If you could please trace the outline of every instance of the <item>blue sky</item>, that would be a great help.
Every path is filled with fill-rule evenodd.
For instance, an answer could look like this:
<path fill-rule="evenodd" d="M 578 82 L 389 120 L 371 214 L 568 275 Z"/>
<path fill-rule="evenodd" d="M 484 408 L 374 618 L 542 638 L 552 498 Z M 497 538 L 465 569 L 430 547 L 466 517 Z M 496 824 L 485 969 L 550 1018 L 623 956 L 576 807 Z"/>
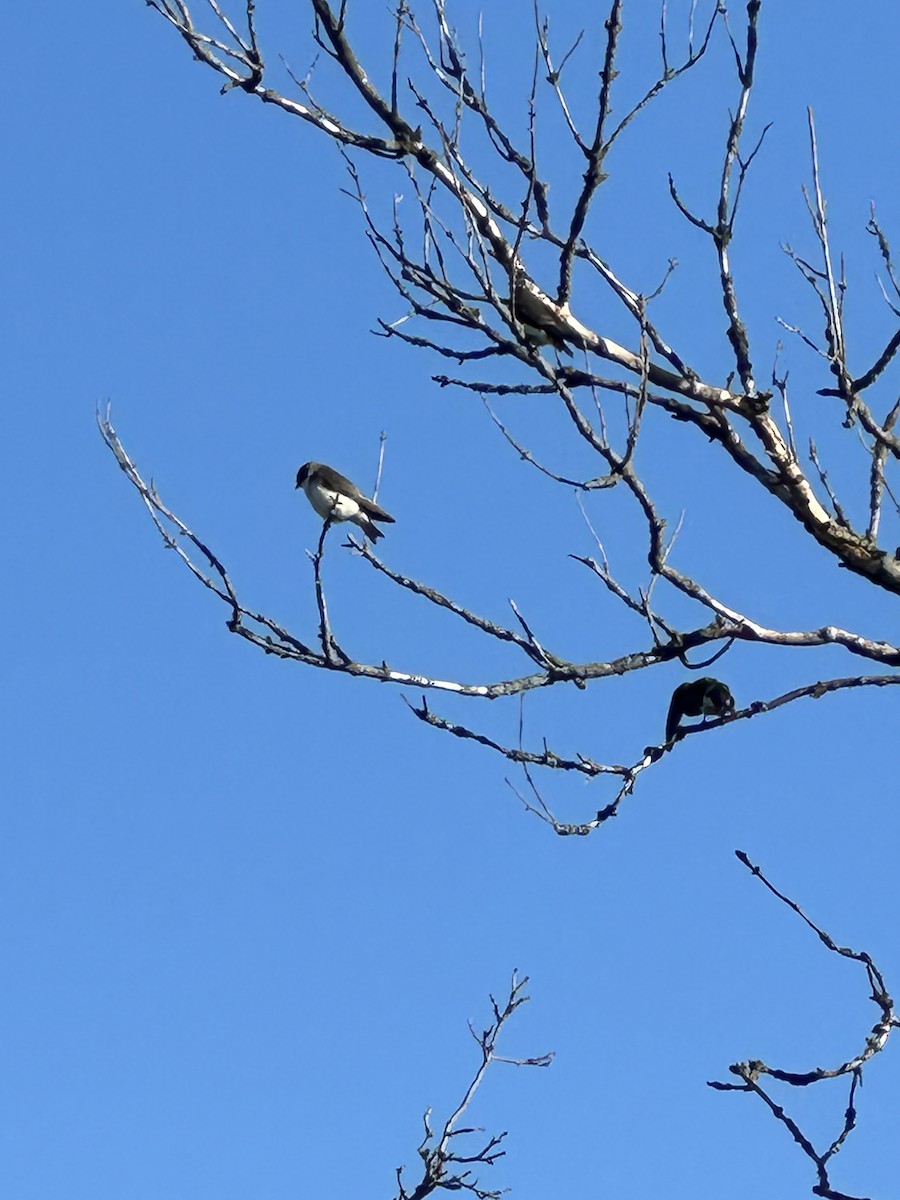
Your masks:
<path fill-rule="evenodd" d="M 387 431 L 382 501 L 398 520 L 380 545 L 389 564 L 506 623 L 512 596 L 547 645 L 574 658 L 604 658 L 644 645 L 646 635 L 568 554 L 595 551 L 572 495 L 517 460 L 475 398 L 430 382 L 447 364 L 369 332 L 404 311 L 368 248 L 337 152 L 320 134 L 217 84 L 155 13 L 139 2 L 16 8 L 8 22 L 17 80 L 7 94 L 3 323 L 7 545 L 3 803 L 0 1177 L 15 1200 L 393 1195 L 395 1166 L 415 1166 L 423 1109 L 446 1115 L 477 1061 L 465 1021 L 481 1026 L 514 968 L 531 976 L 530 995 L 500 1044 L 510 1056 L 557 1051 L 549 1072 L 494 1067 L 471 1112 L 473 1123 L 509 1132 L 507 1157 L 482 1181 L 517 1195 L 795 1197 L 812 1187 L 812 1168 L 757 1101 L 706 1089 L 732 1062 L 756 1056 L 791 1070 L 835 1065 L 860 1049 L 875 1018 L 861 967 L 831 955 L 734 860 L 740 847 L 842 944 L 866 949 L 898 989 L 896 691 L 845 692 L 685 741 L 640 783 L 618 818 L 586 840 L 560 839 L 519 807 L 498 757 L 418 725 L 397 690 L 270 660 L 226 632 L 226 614 L 168 554 L 96 432 L 94 406 L 109 401 L 125 446 L 168 503 L 222 556 L 245 599 L 310 639 L 317 629 L 309 559 L 320 525 L 292 482 L 300 462 L 319 458 L 369 487 Z M 814 106 L 833 238 L 846 255 L 852 361 L 867 366 L 893 329 L 877 290 L 868 204 L 900 245 L 900 196 L 894 147 L 896 11 L 874 2 L 857 19 L 837 5 L 763 5 L 759 88 L 752 100 L 749 139 L 774 122 L 746 191 L 734 265 L 763 380 L 782 334 L 775 315 L 816 331 L 816 309 L 779 246 L 814 251 L 800 188 L 809 178 L 805 106 Z M 670 521 L 687 512 L 676 563 L 755 619 L 787 629 L 836 623 L 897 642 L 896 602 L 837 569 L 774 502 L 728 470 L 707 442 L 653 414 L 641 467 Z M 722 41 L 694 77 L 673 88 L 613 155 L 592 230 L 604 254 L 634 287 L 651 291 L 672 256 L 680 263 L 657 312 L 665 331 L 714 382 L 730 369 L 710 250 L 673 210 L 665 191 L 670 170 L 690 203 L 709 209 L 733 84 Z M 523 673 L 521 655 L 498 652 L 381 580 L 331 538 L 326 565 L 333 622 L 358 656 L 467 680 Z M 624 763 L 661 738 L 669 694 L 685 673 L 670 666 L 526 702 L 527 737 Z M 892 1047 L 867 1069 L 856 1129 L 834 1165 L 833 1182 L 854 1195 L 886 1195 L 900 1168 L 895 1132 L 898 1078 Z M 814 393 L 829 380 L 810 352 L 785 338 L 796 425 L 815 436 L 854 514 L 866 500 L 862 461 L 831 404 Z M 841 652 L 737 647 L 716 667 L 742 704 L 861 667 Z M 515 18 L 485 17 L 498 106 L 516 120 L 527 92 L 531 5 L 515 2 Z M 597 472 L 543 398 L 497 406 L 526 443 L 563 472 Z M 633 587 L 647 574 L 642 528 L 621 495 L 592 496 L 590 511 L 618 573 Z M 657 16 L 627 5 L 620 81 L 626 95 L 654 77 Z M 779 1096 L 821 1145 L 838 1133 L 847 1097 L 842 1083 Z M 258 6 L 262 39 L 304 73 L 311 58 L 307 22 L 284 3 Z M 544 792 L 563 820 L 589 818 L 609 797 L 600 784 L 547 777 Z M 514 740 L 519 710 L 432 697 L 435 710 Z M 546 101 L 545 161 L 561 204 L 579 178 Z M 361 164 L 369 202 L 383 219 L 408 183 L 395 166 Z M 633 339 L 606 297 L 579 280 L 572 305 L 613 336 Z M 383 38 L 381 9 L 353 30 L 376 64 Z M 553 20 L 561 43 L 587 19 L 575 4 Z M 323 100 L 342 96 L 319 64 Z M 464 35 L 479 9 L 457 6 Z"/>

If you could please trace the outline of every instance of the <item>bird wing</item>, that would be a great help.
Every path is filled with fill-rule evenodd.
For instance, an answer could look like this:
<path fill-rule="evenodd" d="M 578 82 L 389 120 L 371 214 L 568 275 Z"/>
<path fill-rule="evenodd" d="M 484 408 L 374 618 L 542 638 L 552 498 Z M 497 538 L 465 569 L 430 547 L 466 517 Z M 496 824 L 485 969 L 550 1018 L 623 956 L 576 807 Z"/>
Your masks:
<path fill-rule="evenodd" d="M 395 519 L 374 501 L 367 498 L 352 481 L 330 467 L 322 466 L 318 470 L 323 485 L 327 490 L 337 492 L 354 500 L 362 510 L 372 518 L 394 524 Z"/>
<path fill-rule="evenodd" d="M 666 723 L 666 742 L 670 741 L 677 729 L 681 718 L 685 715 L 682 703 L 682 689 L 684 685 L 679 686 L 681 687 L 676 688 L 671 698 Z"/>
<path fill-rule="evenodd" d="M 516 277 L 513 293 L 513 305 L 516 317 L 520 323 L 524 322 L 542 328 L 548 327 L 553 328 L 554 314 L 527 285 L 521 276 Z"/>
<path fill-rule="evenodd" d="M 669 708 L 666 727 L 667 741 L 671 739 L 683 716 L 697 716 L 702 714 L 702 702 L 708 680 L 702 679 L 683 683 L 676 688 L 672 696 Z"/>
<path fill-rule="evenodd" d="M 367 513 L 371 518 L 391 523 L 395 523 L 395 519 L 373 500 L 357 495 L 355 498 L 361 509 Z"/>
<path fill-rule="evenodd" d="M 566 334 L 558 323 L 561 319 L 555 304 L 549 297 L 542 299 L 527 285 L 523 276 L 517 275 L 514 286 L 512 305 L 516 319 L 525 329 L 526 334 L 539 343 L 552 344 L 558 351 L 571 355 L 572 351 L 566 343 Z M 532 336 L 531 330 L 535 331 L 538 336 Z"/>
<path fill-rule="evenodd" d="M 319 466 L 318 471 L 319 478 L 323 487 L 330 491 L 334 491 L 357 501 L 363 498 L 362 494 L 356 485 L 346 477 L 335 470 L 323 464 Z"/>

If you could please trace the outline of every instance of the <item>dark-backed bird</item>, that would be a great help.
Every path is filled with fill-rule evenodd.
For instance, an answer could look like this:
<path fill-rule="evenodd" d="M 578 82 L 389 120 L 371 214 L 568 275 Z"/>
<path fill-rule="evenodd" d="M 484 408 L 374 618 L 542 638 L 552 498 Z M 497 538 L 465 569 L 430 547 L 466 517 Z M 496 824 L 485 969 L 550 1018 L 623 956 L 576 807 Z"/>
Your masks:
<path fill-rule="evenodd" d="M 550 345 L 560 352 L 571 355 L 572 351 L 566 342 L 566 334 L 555 305 L 546 297 L 542 298 L 536 287 L 528 277 L 519 271 L 515 277 L 512 308 L 515 319 L 521 326 L 528 340 L 539 346 Z"/>
<path fill-rule="evenodd" d="M 298 470 L 295 487 L 303 489 L 313 508 L 324 520 L 349 521 L 355 524 L 373 541 L 383 536 L 383 531 L 375 526 L 374 521 L 393 523 L 395 519 L 374 501 L 369 499 L 347 478 L 327 465 L 309 461 Z"/>
<path fill-rule="evenodd" d="M 734 700 L 728 686 L 712 677 L 703 677 L 682 684 L 675 689 L 669 707 L 666 728 L 666 742 L 670 741 L 677 729 L 682 718 L 686 716 L 723 716 L 735 710 Z"/>

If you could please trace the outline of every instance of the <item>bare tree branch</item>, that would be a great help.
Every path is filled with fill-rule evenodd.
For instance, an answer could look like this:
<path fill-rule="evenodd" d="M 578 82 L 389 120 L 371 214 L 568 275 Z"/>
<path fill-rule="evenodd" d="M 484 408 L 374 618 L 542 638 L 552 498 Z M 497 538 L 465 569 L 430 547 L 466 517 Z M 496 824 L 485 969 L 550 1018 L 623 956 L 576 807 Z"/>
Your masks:
<path fill-rule="evenodd" d="M 735 855 L 769 891 L 801 918 L 830 952 L 859 963 L 864 967 L 873 1002 L 879 1010 L 879 1016 L 862 1049 L 850 1059 L 834 1068 L 817 1067 L 805 1072 L 794 1072 L 770 1067 L 758 1059 L 732 1065 L 728 1070 L 742 1081 L 738 1084 L 712 1081 L 707 1085 L 719 1091 L 741 1091 L 758 1096 L 777 1120 L 784 1125 L 795 1142 L 816 1167 L 818 1183 L 812 1189 L 814 1194 L 834 1200 L 858 1200 L 834 1189 L 830 1183 L 828 1168 L 830 1161 L 843 1145 L 856 1123 L 855 1095 L 861 1082 L 864 1065 L 885 1048 L 892 1029 L 899 1024 L 882 975 L 869 954 L 838 945 L 831 936 L 812 921 L 796 903 L 776 888 L 742 850 Z M 817 1152 L 811 1140 L 759 1082 L 764 1076 L 795 1087 L 806 1087 L 823 1081 L 850 1076 L 849 1096 L 841 1129 L 824 1153 Z"/>
<path fill-rule="evenodd" d="M 481 1187 L 471 1168 L 478 1165 L 492 1166 L 506 1154 L 501 1147 L 507 1135 L 505 1131 L 476 1142 L 476 1149 L 464 1151 L 459 1139 L 483 1133 L 479 1127 L 460 1128 L 460 1122 L 472 1103 L 491 1066 L 496 1062 L 516 1066 L 549 1067 L 553 1059 L 554 1053 L 525 1058 L 502 1057 L 495 1050 L 500 1034 L 517 1009 L 529 999 L 524 990 L 528 983 L 528 976 L 520 978 L 514 970 L 506 999 L 500 1003 L 490 996 L 492 1018 L 485 1030 L 477 1030 L 470 1022 L 469 1029 L 480 1050 L 480 1061 L 460 1100 L 438 1132 L 431 1125 L 431 1108 L 423 1116 L 424 1136 L 417 1152 L 422 1163 L 422 1174 L 418 1183 L 409 1192 L 403 1182 L 404 1167 L 397 1168 L 398 1200 L 422 1200 L 439 1190 L 471 1192 L 478 1200 L 498 1200 L 502 1192 Z"/>
<path fill-rule="evenodd" d="M 227 628 L 267 653 L 307 666 L 417 689 L 408 705 L 421 723 L 489 750 L 522 770 L 521 803 L 560 836 L 586 836 L 616 815 L 646 770 L 664 767 L 685 739 L 840 691 L 890 687 L 900 681 L 900 644 L 833 623 L 801 630 L 765 623 L 682 570 L 665 515 L 644 474 L 649 429 L 673 420 L 783 507 L 834 563 L 892 595 L 900 595 L 900 549 L 877 543 L 900 523 L 893 473 L 900 458 L 896 382 L 900 329 L 862 348 L 849 345 L 844 259 L 832 248 L 816 127 L 809 110 L 810 187 L 805 191 L 815 247 L 809 256 L 785 249 L 815 301 L 817 326 L 779 319 L 814 355 L 826 382 L 817 395 L 835 398 L 851 438 L 856 474 L 839 473 L 830 442 L 821 457 L 776 357 L 771 393 L 758 391 L 753 364 L 770 351 L 752 343 L 738 299 L 733 250 L 769 125 L 747 147 L 749 107 L 757 72 L 762 0 L 747 0 L 738 30 L 719 0 L 702 21 L 690 3 L 686 51 L 674 58 L 663 0 L 659 25 L 661 67 L 630 93 L 638 98 L 612 123 L 625 5 L 609 0 L 586 40 L 581 31 L 559 56 L 551 46 L 549 19 L 535 6 L 534 62 L 521 123 L 514 130 L 491 101 L 482 24 L 473 55 L 454 28 L 444 0 L 428 0 L 424 22 L 408 0 L 392 5 L 382 87 L 353 43 L 350 4 L 311 0 L 314 52 L 337 83 L 333 112 L 315 99 L 310 78 L 289 73 L 291 96 L 273 86 L 252 0 L 226 13 L 219 0 L 147 0 L 201 62 L 219 76 L 223 92 L 239 90 L 316 128 L 341 150 L 366 236 L 402 308 L 377 320 L 380 335 L 459 363 L 458 376 L 435 374 L 435 382 L 479 397 L 509 450 L 550 482 L 584 494 L 618 491 L 641 517 L 646 539 L 646 576 L 631 588 L 617 578 L 584 504 L 581 511 L 596 553 L 561 546 L 559 556 L 580 562 L 602 586 L 599 596 L 639 621 L 632 643 L 613 657 L 581 663 L 567 659 L 559 630 L 547 629 L 512 598 L 509 627 L 382 560 L 367 542 L 351 539 L 346 545 L 405 600 L 410 596 L 503 654 L 524 655 L 524 673 L 470 682 L 439 678 L 429 669 L 394 670 L 385 661 L 357 662 L 336 630 L 325 582 L 325 553 L 334 513 L 323 523 L 311 561 L 316 614 L 302 639 L 242 601 L 221 558 L 174 513 L 132 463 L 106 415 L 97 414 L 100 432 L 164 540 L 198 582 L 226 606 Z M 670 84 L 717 50 L 730 50 L 737 83 L 709 210 L 696 212 L 670 174 L 668 191 L 681 214 L 711 243 L 710 281 L 723 306 L 733 369 L 726 379 L 700 376 L 706 330 L 674 340 L 662 327 L 656 302 L 676 268 L 673 258 L 650 277 L 663 280 L 652 292 L 625 277 L 617 247 L 600 242 L 595 202 L 613 149 Z M 824 678 L 677 729 L 632 762 L 610 763 L 541 736 L 524 739 L 524 695 L 560 685 L 611 687 L 619 676 L 677 663 L 689 672 L 708 668 L 737 644 L 795 649 L 834 647 L 885 672 Z M 854 1129 L 861 1072 L 898 1022 L 880 974 L 867 954 L 840 947 L 741 854 L 741 861 L 833 951 L 863 965 L 880 1015 L 863 1049 L 838 1066 L 791 1072 L 753 1061 L 731 1067 L 740 1083 L 710 1085 L 758 1095 L 817 1169 L 816 1195 L 849 1200 L 829 1182 L 828 1166 Z M 408 1192 L 398 1171 L 399 1200 L 420 1200 L 441 1188 L 490 1197 L 469 1168 L 496 1162 L 504 1135 L 486 1138 L 464 1153 L 455 1138 L 474 1134 L 459 1124 L 492 1061 L 499 1030 L 524 998 L 517 977 L 479 1042 L 482 1061 L 457 1108 L 436 1133 L 426 1113 L 421 1180 Z M 823 1153 L 763 1088 L 763 1078 L 794 1087 L 845 1078 L 850 1089 L 843 1124 Z M 473 700 L 519 698 L 518 739 L 435 713 L 425 696 L 433 690 Z M 520 417 L 527 396 L 560 413 L 582 469 L 565 469 L 567 444 L 533 450 Z M 558 821 L 543 781 L 580 777 L 608 790 L 581 824 Z M 554 192 L 544 172 L 544 99 L 558 106 L 569 156 L 585 163 Z M 399 164 L 407 200 L 382 207 L 367 200 L 359 164 L 365 155 Z M 564 89 L 586 47 L 599 44 L 595 109 L 585 120 Z M 882 298 L 900 320 L 900 279 L 873 207 L 867 228 L 880 256 Z M 663 737 L 671 679 L 648 717 L 647 741 Z M 607 336 L 610 318 L 598 289 L 627 324 L 622 343 Z M 672 462 L 676 483 L 696 470 L 691 461 Z M 382 435 L 375 490 L 380 486 L 385 453 Z"/>

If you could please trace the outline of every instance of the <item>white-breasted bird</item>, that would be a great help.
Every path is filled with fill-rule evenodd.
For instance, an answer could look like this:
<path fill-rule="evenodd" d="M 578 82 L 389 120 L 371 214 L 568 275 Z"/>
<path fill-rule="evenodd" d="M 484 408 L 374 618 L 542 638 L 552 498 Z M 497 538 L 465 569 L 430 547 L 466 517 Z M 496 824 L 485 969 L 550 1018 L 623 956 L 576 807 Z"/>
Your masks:
<path fill-rule="evenodd" d="M 315 511 L 325 520 L 340 521 L 349 521 L 357 525 L 373 542 L 383 535 L 383 531 L 375 526 L 374 521 L 393 523 L 395 519 L 375 502 L 369 499 L 347 478 L 327 465 L 316 462 L 307 462 L 299 469 L 296 479 L 296 488 L 302 488 Z"/>
<path fill-rule="evenodd" d="M 671 741 L 683 716 L 724 716 L 733 711 L 735 706 L 733 697 L 727 685 L 712 677 L 703 677 L 682 684 L 674 690 L 670 703 L 666 726 L 666 741 Z"/>

